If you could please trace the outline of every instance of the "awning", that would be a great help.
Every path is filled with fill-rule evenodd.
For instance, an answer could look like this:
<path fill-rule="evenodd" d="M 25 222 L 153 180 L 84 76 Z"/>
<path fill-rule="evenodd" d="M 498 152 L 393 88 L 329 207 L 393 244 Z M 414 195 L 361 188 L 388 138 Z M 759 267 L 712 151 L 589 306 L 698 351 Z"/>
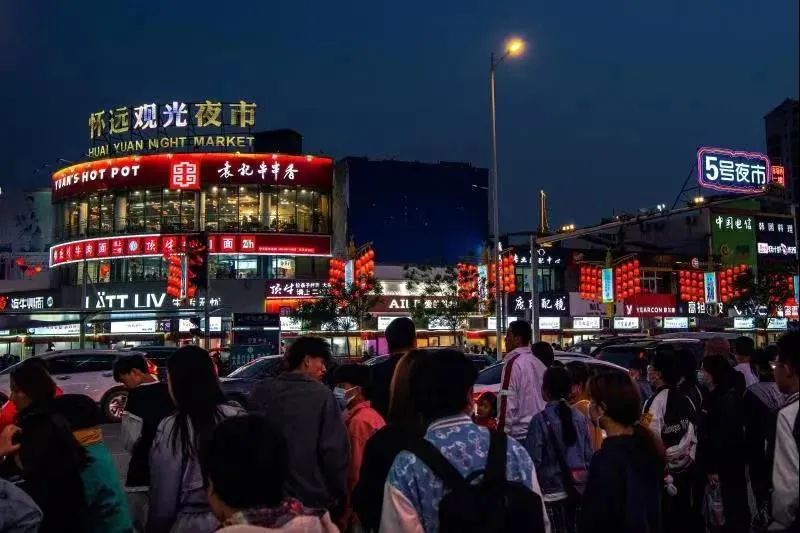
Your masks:
<path fill-rule="evenodd" d="M 61 310 L 57 311 L 47 311 L 31 313 L 4 313 L 0 314 L 0 330 L 26 329 L 34 327 L 41 327 L 80 322 L 80 312 L 68 310 Z"/>

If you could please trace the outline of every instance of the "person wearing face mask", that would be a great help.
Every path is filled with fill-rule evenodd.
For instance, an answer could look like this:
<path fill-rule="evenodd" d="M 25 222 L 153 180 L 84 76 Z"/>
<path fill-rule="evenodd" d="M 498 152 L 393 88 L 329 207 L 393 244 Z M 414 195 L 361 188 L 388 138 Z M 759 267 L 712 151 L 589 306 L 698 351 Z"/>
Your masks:
<path fill-rule="evenodd" d="M 656 391 L 644 404 L 642 423 L 660 438 L 666 450 L 665 490 L 662 501 L 665 533 L 687 531 L 699 515 L 699 510 L 692 512 L 692 487 L 695 475 L 694 461 L 697 443 L 696 430 L 697 410 L 692 401 L 678 389 L 679 373 L 679 357 L 675 351 L 667 347 L 659 347 L 653 360 L 647 371 L 649 381 Z"/>
<path fill-rule="evenodd" d="M 620 373 L 605 373 L 592 377 L 589 382 L 588 392 L 591 403 L 588 410 L 591 421 L 605 430 L 607 436 L 600 449 L 595 452 L 590 463 L 588 479 L 582 502 L 579 531 L 583 533 L 636 533 L 661 531 L 661 495 L 663 484 L 664 454 L 661 442 L 651 431 L 639 423 L 641 401 L 638 388 L 628 375 Z"/>
<path fill-rule="evenodd" d="M 326 363 L 331 360 L 330 343 L 326 340 L 318 337 L 304 336 L 296 339 L 287 349 L 284 356 L 284 371 L 276 377 L 265 378 L 255 389 L 248 402 L 248 410 L 263 416 L 281 432 L 289 447 L 289 474 L 286 481 L 287 493 L 309 507 L 332 509 L 332 514 L 337 515 L 336 511 L 341 512 L 346 501 L 348 468 L 350 457 L 348 438 L 341 412 L 330 389 L 321 382 L 326 372 Z"/>
<path fill-rule="evenodd" d="M 340 405 L 344 405 L 344 420 L 350 445 L 351 457 L 347 478 L 348 495 L 352 493 L 357 483 L 367 441 L 380 429 L 386 425 L 382 416 L 371 406 L 370 397 L 370 369 L 362 365 L 351 364 L 339 366 L 333 375 L 334 395 Z M 346 530 L 355 520 L 348 504 L 344 516 L 340 522 Z"/>

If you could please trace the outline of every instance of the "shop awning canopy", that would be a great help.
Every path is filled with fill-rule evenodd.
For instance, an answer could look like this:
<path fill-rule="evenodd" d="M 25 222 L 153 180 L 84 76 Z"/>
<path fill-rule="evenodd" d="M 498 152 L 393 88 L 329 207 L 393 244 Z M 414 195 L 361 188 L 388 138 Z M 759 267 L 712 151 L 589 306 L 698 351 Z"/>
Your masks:
<path fill-rule="evenodd" d="M 30 313 L 6 313 L 0 314 L 0 330 L 27 329 L 27 328 L 51 326 L 60 324 L 79 323 L 81 315 L 79 311 L 59 310 L 58 312 L 46 311 Z"/>
<path fill-rule="evenodd" d="M 189 317 L 202 316 L 205 310 L 201 309 L 189 308 L 181 309 L 172 308 L 168 309 L 142 310 L 132 311 L 109 311 L 89 315 L 87 321 L 91 322 L 147 320 Z"/>

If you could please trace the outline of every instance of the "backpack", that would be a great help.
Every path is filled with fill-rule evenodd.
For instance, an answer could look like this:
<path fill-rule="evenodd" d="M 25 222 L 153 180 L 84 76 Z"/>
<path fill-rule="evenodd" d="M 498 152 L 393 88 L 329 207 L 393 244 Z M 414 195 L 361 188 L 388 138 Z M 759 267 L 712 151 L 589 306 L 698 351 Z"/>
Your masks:
<path fill-rule="evenodd" d="M 545 531 L 542 498 L 520 482 L 507 481 L 506 477 L 507 437 L 502 433 L 490 431 L 490 445 L 485 469 L 476 471 L 465 478 L 429 441 L 422 439 L 415 441 L 408 450 L 431 469 L 449 491 L 445 493 L 439 505 L 439 529 L 441 533 L 488 533 L 515 532 L 536 533 Z M 472 482 L 481 475 L 481 480 L 476 483 Z"/>

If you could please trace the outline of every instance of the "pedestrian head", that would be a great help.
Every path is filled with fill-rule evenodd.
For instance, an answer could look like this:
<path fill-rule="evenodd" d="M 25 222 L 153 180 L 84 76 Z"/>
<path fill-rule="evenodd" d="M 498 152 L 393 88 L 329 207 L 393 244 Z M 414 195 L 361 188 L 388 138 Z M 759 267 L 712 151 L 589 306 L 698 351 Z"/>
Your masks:
<path fill-rule="evenodd" d="M 730 345 L 729 341 L 722 337 L 713 337 L 706 341 L 704 352 L 704 357 L 715 355 L 720 355 L 726 357 L 730 357 Z"/>
<path fill-rule="evenodd" d="M 18 366 L 10 373 L 10 399 L 20 412 L 34 405 L 49 404 L 54 399 L 56 387 L 45 366 L 38 358 L 31 358 Z"/>
<path fill-rule="evenodd" d="M 566 369 L 570 378 L 571 385 L 570 400 L 573 403 L 585 398 L 586 394 L 587 383 L 590 375 L 588 366 L 586 363 L 579 361 L 571 361 L 566 364 Z"/>
<path fill-rule="evenodd" d="M 756 350 L 751 362 L 760 381 L 765 382 L 770 382 L 774 381 L 774 374 L 772 364 L 773 358 L 770 352 L 765 349 Z"/>
<path fill-rule="evenodd" d="M 301 336 L 294 341 L 285 352 L 285 365 L 287 370 L 293 372 L 298 372 L 318 381 L 322 381 L 327 371 L 326 366 L 332 359 L 331 350 L 329 342 L 319 337 L 309 336 Z"/>
<path fill-rule="evenodd" d="M 222 522 L 226 520 L 237 511 L 259 507 L 277 508 L 284 499 L 284 485 L 288 472 L 288 450 L 284 437 L 260 416 L 248 415 L 229 418 L 221 422 L 201 444 L 199 459 L 210 506 L 217 519 Z"/>
<path fill-rule="evenodd" d="M 102 413 L 99 407 L 92 399 L 87 396 L 79 394 L 64 394 L 53 401 L 53 410 L 65 418 L 73 432 L 77 432 L 89 429 L 95 428 L 104 422 Z"/>
<path fill-rule="evenodd" d="M 495 394 L 487 391 L 480 395 L 477 402 L 477 415 L 486 418 L 497 418 L 497 398 Z"/>
<path fill-rule="evenodd" d="M 424 350 L 412 350 L 404 355 L 397 363 L 390 385 L 390 399 L 387 420 L 390 424 L 398 425 L 407 428 L 407 431 L 415 435 L 423 431 L 421 416 L 417 402 L 411 391 L 411 374 L 418 363 L 423 359 L 431 356 L 431 352 Z"/>
<path fill-rule="evenodd" d="M 629 366 L 629 373 L 632 378 L 636 381 L 642 379 L 646 379 L 648 374 L 647 371 L 649 366 L 646 359 L 637 357 L 632 360 Z"/>
<path fill-rule="evenodd" d="M 407 352 L 416 348 L 416 331 L 413 321 L 407 317 L 398 317 L 390 322 L 385 331 L 385 336 L 390 354 Z"/>
<path fill-rule="evenodd" d="M 695 384 L 696 382 L 698 366 L 698 361 L 695 355 L 689 349 L 682 348 L 675 351 L 676 357 L 676 362 L 679 381 L 687 382 L 690 384 Z"/>
<path fill-rule="evenodd" d="M 198 437 L 211 430 L 221 417 L 218 406 L 226 401 L 221 390 L 214 365 L 208 353 L 203 349 L 193 344 L 176 350 L 169 358 L 167 362 L 169 392 L 176 406 L 175 423 L 171 436 L 173 448 L 177 448 L 179 441 L 184 451 L 194 454 Z"/>
<path fill-rule="evenodd" d="M 411 374 L 411 392 L 417 403 L 425 424 L 441 418 L 471 412 L 472 402 L 471 392 L 477 375 L 474 365 L 458 350 L 445 349 L 436 351 L 432 356 L 424 358 L 415 365 Z"/>
<path fill-rule="evenodd" d="M 569 398 L 571 390 L 571 382 L 569 374 L 565 368 L 553 366 L 547 369 L 544 375 L 543 380 L 542 395 L 544 400 L 550 402 L 558 402 L 556 409 L 560 420 L 562 435 L 562 439 L 566 447 L 572 446 L 577 440 L 577 432 L 574 426 L 572 413 L 572 409 L 569 404 Z"/>
<path fill-rule="evenodd" d="M 591 422 L 609 432 L 632 433 L 637 440 L 638 445 L 650 455 L 659 461 L 663 461 L 664 451 L 659 439 L 639 423 L 641 410 L 641 398 L 638 385 L 626 374 L 615 372 L 609 372 L 596 375 L 590 378 L 588 387 L 591 404 L 588 412 Z"/>
<path fill-rule="evenodd" d="M 672 347 L 668 346 L 658 346 L 652 361 L 648 368 L 647 378 L 649 383 L 658 389 L 664 387 L 671 388 L 677 385 L 679 379 L 678 374 L 677 355 Z"/>
<path fill-rule="evenodd" d="M 121 355 L 116 358 L 113 365 L 113 376 L 115 381 L 123 384 L 126 389 L 132 389 L 144 383 L 155 381 L 155 378 L 148 373 L 148 367 L 147 362 L 144 356 L 140 354 L 131 354 L 129 355 Z"/>
<path fill-rule="evenodd" d="M 533 353 L 546 367 L 550 367 L 553 363 L 555 359 L 555 356 L 553 348 L 551 344 L 543 341 L 540 341 L 533 344 L 532 349 Z"/>
<path fill-rule="evenodd" d="M 332 382 L 335 386 L 334 391 L 334 395 L 343 402 L 344 405 L 351 407 L 370 399 L 371 387 L 371 374 L 370 369 L 366 366 L 358 364 L 346 364 L 337 367 L 333 374 Z"/>
<path fill-rule="evenodd" d="M 738 363 L 749 363 L 755 352 L 755 344 L 752 338 L 744 336 L 741 336 L 736 338 L 733 342 L 734 355 Z"/>
<path fill-rule="evenodd" d="M 509 352 L 521 347 L 530 346 L 532 337 L 532 332 L 530 324 L 523 320 L 517 320 L 510 323 L 507 330 L 505 338 L 505 344 L 506 352 Z"/>
<path fill-rule="evenodd" d="M 703 380 L 705 385 L 712 391 L 719 387 L 727 387 L 731 384 L 732 380 L 731 374 L 736 372 L 725 357 L 721 355 L 715 355 L 706 357 L 702 361 Z"/>
<path fill-rule="evenodd" d="M 774 372 L 776 384 L 784 394 L 792 394 L 800 391 L 800 332 L 796 331 L 792 331 L 786 333 L 779 338 L 777 343 L 778 355 Z"/>

